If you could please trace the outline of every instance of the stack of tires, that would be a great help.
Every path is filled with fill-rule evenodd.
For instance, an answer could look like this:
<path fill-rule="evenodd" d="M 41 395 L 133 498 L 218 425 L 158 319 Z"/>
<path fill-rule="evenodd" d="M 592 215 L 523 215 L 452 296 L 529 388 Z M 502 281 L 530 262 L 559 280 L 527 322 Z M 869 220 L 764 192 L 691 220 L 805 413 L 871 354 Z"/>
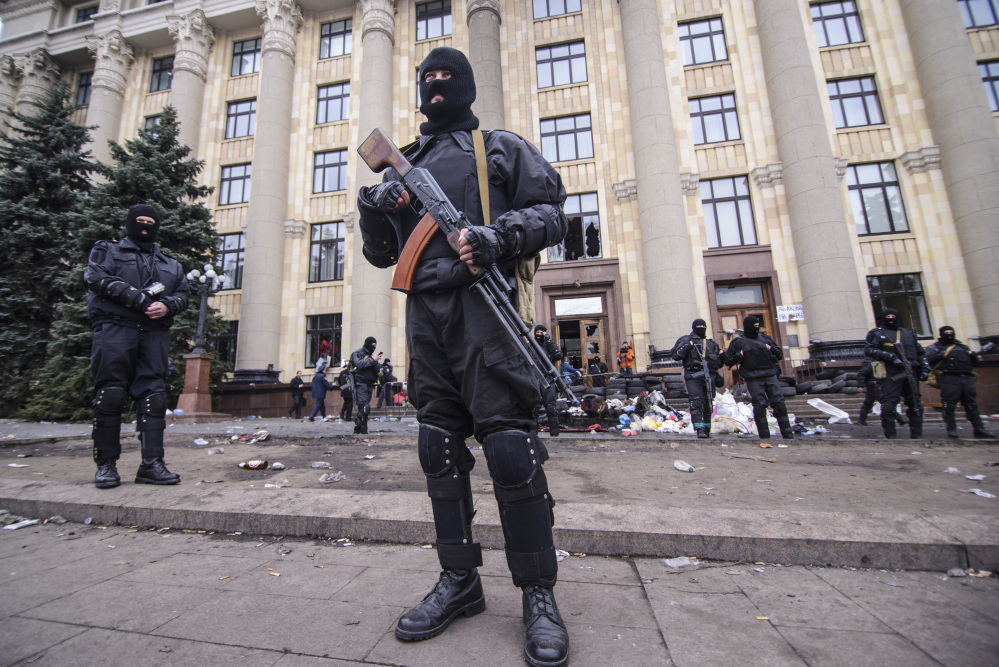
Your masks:
<path fill-rule="evenodd" d="M 786 376 L 780 376 L 779 380 L 781 387 L 781 392 L 785 397 L 789 396 L 793 396 L 797 394 L 797 382 L 794 377 Z"/>
<path fill-rule="evenodd" d="M 857 373 L 846 371 L 842 369 L 829 369 L 817 373 L 815 381 L 798 382 L 795 388 L 797 394 L 833 394 L 837 393 L 848 394 L 855 394 L 859 392 L 859 383 Z"/>
<path fill-rule="evenodd" d="M 664 397 L 667 399 L 688 398 L 688 396 L 682 374 L 677 373 L 675 374 L 669 374 L 662 376 L 662 387 L 666 389 Z"/>
<path fill-rule="evenodd" d="M 628 379 L 620 377 L 613 377 L 608 379 L 605 394 L 606 400 L 615 400 L 626 401 L 628 397 Z"/>

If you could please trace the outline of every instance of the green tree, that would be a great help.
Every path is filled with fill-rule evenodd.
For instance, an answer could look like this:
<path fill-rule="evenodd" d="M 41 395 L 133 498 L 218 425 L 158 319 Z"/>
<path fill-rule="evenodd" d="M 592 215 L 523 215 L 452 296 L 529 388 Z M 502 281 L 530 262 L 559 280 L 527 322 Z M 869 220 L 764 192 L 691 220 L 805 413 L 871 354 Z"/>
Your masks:
<path fill-rule="evenodd" d="M 94 186 L 83 210 L 86 223 L 76 236 L 70 270 L 59 284 L 74 298 L 60 309 L 60 318 L 53 328 L 55 338 L 47 364 L 39 376 L 42 386 L 34 394 L 23 414 L 26 418 L 84 420 L 89 418 L 93 389 L 89 366 L 92 332 L 86 313 L 87 290 L 83 278 L 91 248 L 99 240 L 120 239 L 124 233 L 124 218 L 128 207 L 136 203 L 148 203 L 160 213 L 160 228 L 157 243 L 163 253 L 179 261 L 186 272 L 210 262 L 217 249 L 219 239 L 211 220 L 211 212 L 202 202 L 213 190 L 196 182 L 204 163 L 189 156 L 191 149 L 178 143 L 178 127 L 175 109 L 166 106 L 157 126 L 150 131 L 140 130 L 138 139 L 126 141 L 124 146 L 111 142 L 112 165 L 102 168 L 103 182 Z M 190 351 L 195 335 L 199 298 L 193 294 L 189 308 L 177 317 L 171 331 L 171 358 L 181 375 L 171 381 L 171 400 L 181 392 L 185 367 L 182 356 Z M 225 375 L 226 364 L 213 362 L 212 380 L 217 386 Z M 220 331 L 222 324 L 213 312 L 210 317 L 210 332 Z"/>
<path fill-rule="evenodd" d="M 85 147 L 89 140 L 88 129 L 73 122 L 72 117 L 79 107 L 71 101 L 68 85 L 64 82 L 53 89 L 40 101 L 31 103 L 32 110 L 27 113 L 8 111 L 4 124 L 10 136 L 0 136 L 0 253 L 4 266 L 0 276 L 0 415 L 11 416 L 29 399 L 36 372 L 44 365 L 52 327 L 58 308 L 67 298 L 59 280 L 71 269 L 64 256 L 74 248 L 76 233 L 84 225 L 80 205 L 91 187 L 89 176 L 98 167 Z"/>

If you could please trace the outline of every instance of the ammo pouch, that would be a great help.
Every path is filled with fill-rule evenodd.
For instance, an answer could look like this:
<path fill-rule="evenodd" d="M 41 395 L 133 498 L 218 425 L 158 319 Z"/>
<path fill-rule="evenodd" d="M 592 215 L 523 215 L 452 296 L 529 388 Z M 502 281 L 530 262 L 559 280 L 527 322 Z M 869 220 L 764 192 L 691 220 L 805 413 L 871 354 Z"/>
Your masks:
<path fill-rule="evenodd" d="M 881 361 L 872 361 L 871 365 L 872 367 L 872 377 L 876 380 L 884 380 L 887 376 L 887 367 L 885 362 Z"/>

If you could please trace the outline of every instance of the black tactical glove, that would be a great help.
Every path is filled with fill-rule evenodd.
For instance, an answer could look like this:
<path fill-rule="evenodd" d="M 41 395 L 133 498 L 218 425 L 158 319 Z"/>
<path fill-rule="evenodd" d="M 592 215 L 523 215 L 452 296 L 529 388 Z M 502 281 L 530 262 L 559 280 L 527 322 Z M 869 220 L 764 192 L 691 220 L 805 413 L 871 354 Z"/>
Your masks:
<path fill-rule="evenodd" d="M 503 256 L 503 239 L 496 230 L 486 226 L 472 226 L 467 228 L 465 238 L 472 250 L 472 258 L 475 265 L 481 267 L 487 267 L 492 265 Z"/>
<path fill-rule="evenodd" d="M 906 368 L 906 362 L 899 357 L 894 357 L 891 362 L 892 366 L 899 368 Z"/>
<path fill-rule="evenodd" d="M 930 374 L 930 369 L 924 367 L 920 369 L 919 380 L 923 382 L 928 381 Z"/>
<path fill-rule="evenodd" d="M 400 197 L 405 188 L 401 181 L 388 181 L 376 186 L 362 187 L 359 191 L 358 200 L 360 204 L 370 209 L 384 213 L 390 213 L 394 211 Z"/>

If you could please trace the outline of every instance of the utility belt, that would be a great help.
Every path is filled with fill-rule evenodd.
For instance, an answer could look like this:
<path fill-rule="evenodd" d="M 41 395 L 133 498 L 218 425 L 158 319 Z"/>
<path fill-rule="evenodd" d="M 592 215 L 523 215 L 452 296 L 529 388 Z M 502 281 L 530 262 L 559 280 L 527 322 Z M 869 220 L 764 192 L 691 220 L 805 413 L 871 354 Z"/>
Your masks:
<path fill-rule="evenodd" d="M 170 325 L 150 327 L 134 320 L 120 315 L 110 313 L 106 313 L 91 321 L 92 328 L 96 328 L 97 326 L 102 324 L 111 323 L 139 330 L 143 332 L 160 331 L 169 331 Z"/>

